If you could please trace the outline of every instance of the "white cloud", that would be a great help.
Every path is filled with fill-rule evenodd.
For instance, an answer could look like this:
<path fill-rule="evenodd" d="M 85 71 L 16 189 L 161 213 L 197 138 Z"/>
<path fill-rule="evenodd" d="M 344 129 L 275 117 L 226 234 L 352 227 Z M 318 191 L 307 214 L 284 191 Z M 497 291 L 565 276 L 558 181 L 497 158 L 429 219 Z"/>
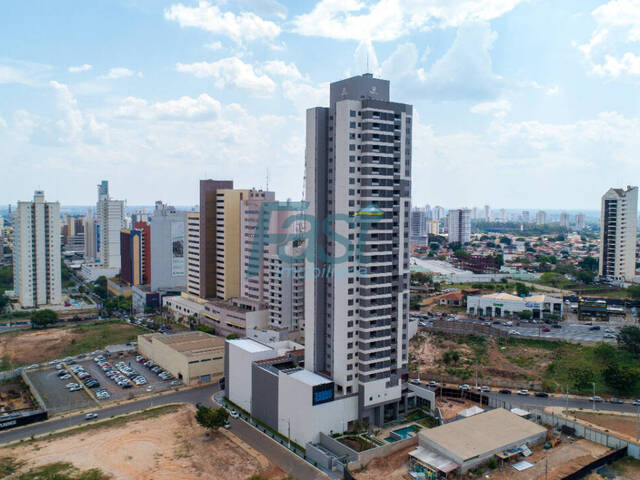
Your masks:
<path fill-rule="evenodd" d="M 190 64 L 177 63 L 176 69 L 181 72 L 192 74 L 198 78 L 205 78 L 210 77 L 214 79 L 215 85 L 219 88 L 223 88 L 228 85 L 241 89 L 245 89 L 257 94 L 268 94 L 273 92 L 275 88 L 275 84 L 271 78 L 265 74 L 260 74 L 256 72 L 251 64 L 247 64 L 237 57 L 229 57 L 213 62 L 198 62 Z"/>
<path fill-rule="evenodd" d="M 93 68 L 92 65 L 88 64 L 82 64 L 84 65 L 75 66 L 71 66 L 68 68 L 68 72 L 71 73 L 76 73 L 85 72 L 90 70 Z"/>
<path fill-rule="evenodd" d="M 124 67 L 117 67 L 109 69 L 108 73 L 99 78 L 106 79 L 119 79 L 133 76 L 135 75 L 139 77 L 143 76 L 141 72 L 136 73 L 134 71 Z"/>
<path fill-rule="evenodd" d="M 284 77 L 289 79 L 298 80 L 304 78 L 300 72 L 294 62 L 289 63 L 279 60 L 271 60 L 273 61 L 268 61 L 263 64 L 263 70 L 268 73 L 274 76 Z"/>
<path fill-rule="evenodd" d="M 173 5 L 164 12 L 165 19 L 178 22 L 181 27 L 193 27 L 203 29 L 219 35 L 225 36 L 238 43 L 260 39 L 272 40 L 280 34 L 281 29 L 276 23 L 263 19 L 252 12 L 244 12 L 237 14 L 228 11 L 223 13 L 219 7 L 206 1 L 200 1 L 197 7 L 189 7 L 180 3 Z"/>
<path fill-rule="evenodd" d="M 510 111 L 511 107 L 511 103 L 506 99 L 502 99 L 492 102 L 484 102 L 477 104 L 470 108 L 470 113 L 483 114 L 492 114 L 495 116 L 504 116 Z"/>
<path fill-rule="evenodd" d="M 323 83 L 315 85 L 309 82 L 294 82 L 286 79 L 282 84 L 282 91 L 285 98 L 292 102 L 296 111 L 302 115 L 309 108 L 317 106 L 323 106 L 328 105 L 329 98 L 329 83 Z"/>
<path fill-rule="evenodd" d="M 258 14 L 258 15 L 270 17 L 274 16 L 280 19 L 285 19 L 287 14 L 287 8 L 276 0 L 235 0 L 240 6 Z"/>
<path fill-rule="evenodd" d="M 222 47 L 222 43 L 219 41 L 214 41 L 216 42 L 212 42 L 205 44 L 205 47 L 211 50 L 216 51 L 221 49 Z"/>
<path fill-rule="evenodd" d="M 602 64 L 595 64 L 593 67 L 593 72 L 599 75 L 608 75 L 613 77 L 617 77 L 624 73 L 627 73 L 631 75 L 640 75 L 640 56 L 630 52 L 626 52 L 621 58 L 616 58 L 610 55 L 605 55 L 605 62 Z"/>
<path fill-rule="evenodd" d="M 500 17 L 514 8 L 524 0 L 379 0 L 371 4 L 358 0 L 322 0 L 309 12 L 298 16 L 293 19 L 294 32 L 304 35 L 325 37 L 344 40 L 346 39 L 380 41 L 392 41 L 415 30 L 426 30 L 432 28 L 458 27 L 467 23 L 487 21 Z"/>
<path fill-rule="evenodd" d="M 354 53 L 354 62 L 357 74 L 370 73 L 379 74 L 379 68 L 378 61 L 375 50 L 370 40 L 361 40 Z"/>
<path fill-rule="evenodd" d="M 52 67 L 48 65 L 32 62 L 7 59 L 0 60 L 0 85 L 5 84 L 20 84 L 35 87 L 44 87 L 48 86 L 48 78 Z"/>
<path fill-rule="evenodd" d="M 116 111 L 116 115 L 120 117 L 138 119 L 173 120 L 211 120 L 218 117 L 221 110 L 221 106 L 220 102 L 204 93 L 195 98 L 187 96 L 174 100 L 149 104 L 146 100 L 134 97 L 127 97 L 122 104 Z"/>
<path fill-rule="evenodd" d="M 609 2 L 593 10 L 592 15 L 596 23 L 596 27 L 591 36 L 589 42 L 579 46 L 591 66 L 592 72 L 599 75 L 617 77 L 625 73 L 632 76 L 640 75 L 640 57 L 629 49 L 637 48 L 636 42 L 640 42 L 640 3 L 636 0 L 610 0 Z"/>

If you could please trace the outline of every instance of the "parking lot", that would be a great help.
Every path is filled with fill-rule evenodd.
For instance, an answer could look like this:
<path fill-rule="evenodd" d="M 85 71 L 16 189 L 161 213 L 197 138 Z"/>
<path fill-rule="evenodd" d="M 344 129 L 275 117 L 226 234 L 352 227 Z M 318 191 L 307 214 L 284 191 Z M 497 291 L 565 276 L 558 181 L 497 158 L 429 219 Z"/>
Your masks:
<path fill-rule="evenodd" d="M 130 388 L 124 388 L 118 385 L 117 382 L 107 376 L 97 363 L 91 358 L 77 363 L 83 366 L 88 373 L 100 383 L 100 388 L 107 390 L 110 396 L 109 400 L 125 399 L 139 394 L 157 392 L 171 388 L 178 385 L 172 383 L 173 379 L 169 380 L 163 380 L 156 374 L 135 360 L 135 354 L 131 355 L 117 356 L 105 359 L 117 370 L 116 364 L 122 362 L 136 372 L 144 377 L 147 383 L 139 386 L 132 382 Z"/>
<path fill-rule="evenodd" d="M 71 379 L 61 380 L 58 376 L 58 371 L 53 367 L 44 369 L 30 371 L 26 373 L 33 385 L 40 395 L 47 409 L 51 414 L 55 414 L 95 405 L 95 402 L 89 396 L 84 389 L 71 392 L 64 386 L 71 381 Z"/>

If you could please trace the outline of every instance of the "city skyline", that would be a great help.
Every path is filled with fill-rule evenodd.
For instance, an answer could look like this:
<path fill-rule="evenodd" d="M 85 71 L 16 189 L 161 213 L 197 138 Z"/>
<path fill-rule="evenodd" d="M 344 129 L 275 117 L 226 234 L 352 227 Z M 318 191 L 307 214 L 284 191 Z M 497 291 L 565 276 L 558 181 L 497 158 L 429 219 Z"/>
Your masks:
<path fill-rule="evenodd" d="M 434 8 L 439 2 L 373 2 L 341 6 L 325 1 L 315 5 L 244 0 L 232 3 L 121 1 L 105 15 L 97 8 L 73 5 L 64 2 L 55 5 L 11 4 L 5 13 L 2 38 L 11 54 L 0 59 L 0 91 L 6 100 L 0 108 L 0 139 L 6 150 L 0 163 L 10 181 L 0 193 L 0 204 L 30 198 L 34 187 L 47 191 L 47 197 L 65 204 L 92 204 L 95 183 L 103 177 L 112 181 L 114 198 L 126 198 L 130 204 L 151 203 L 160 197 L 180 206 L 197 204 L 199 178 L 233 178 L 240 188 L 267 187 L 283 199 L 301 198 L 304 161 L 304 109 L 327 102 L 327 82 L 367 71 L 393 82 L 392 97 L 415 105 L 414 148 L 414 205 L 438 202 L 455 208 L 482 203 L 501 205 L 535 205 L 544 210 L 561 203 L 566 210 L 598 209 L 599 196 L 612 185 L 640 184 L 632 163 L 640 141 L 637 102 L 633 101 L 638 80 L 638 56 L 633 41 L 633 18 L 640 16 L 640 6 L 628 1 L 550 2 L 492 2 L 492 8 L 479 8 L 483 2 L 448 2 L 447 8 Z M 313 52 L 320 47 L 330 61 L 318 60 Z M 466 184 L 463 192 L 451 186 Z"/>

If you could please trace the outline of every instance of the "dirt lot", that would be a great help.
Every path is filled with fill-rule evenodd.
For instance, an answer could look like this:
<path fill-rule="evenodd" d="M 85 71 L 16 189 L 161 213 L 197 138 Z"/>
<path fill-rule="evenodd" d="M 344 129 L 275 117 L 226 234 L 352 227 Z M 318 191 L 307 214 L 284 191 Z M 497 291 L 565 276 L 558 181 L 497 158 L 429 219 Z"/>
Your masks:
<path fill-rule="evenodd" d="M 210 479 L 247 479 L 254 475 L 260 475 L 267 479 L 275 480 L 284 479 L 286 475 L 261 454 L 252 449 L 229 431 L 221 430 L 209 438 L 194 420 L 194 407 L 184 406 L 158 417 L 135 421 L 111 427 L 90 430 L 70 436 L 27 443 L 0 450 L 0 457 L 10 457 L 20 462 L 26 462 L 21 471 L 57 462 L 70 462 L 82 470 L 97 468 L 117 479 L 136 480 L 179 478 L 183 480 Z"/>
<path fill-rule="evenodd" d="M 415 446 L 411 446 L 385 457 L 377 458 L 371 461 L 363 471 L 354 473 L 357 480 L 377 480 L 381 479 L 390 480 L 405 480 L 408 470 L 408 455 L 410 451 L 415 449 Z"/>
<path fill-rule="evenodd" d="M 446 420 L 456 417 L 460 411 L 464 410 L 473 406 L 479 406 L 479 404 L 468 400 L 453 399 L 449 399 L 445 398 L 442 401 L 438 398 L 436 401 L 437 406 L 439 407 L 443 417 Z"/>
<path fill-rule="evenodd" d="M 587 412 L 577 412 L 572 411 L 569 417 L 574 417 L 605 429 L 622 434 L 635 439 L 636 431 L 636 421 L 635 416 L 612 414 L 606 414 Z"/>
<path fill-rule="evenodd" d="M 139 333 L 144 332 L 142 328 L 123 323 L 109 323 L 81 325 L 40 330 L 26 330 L 0 334 L 0 357 L 7 369 L 23 365 L 33 364 L 97 349 L 113 343 L 123 343 L 127 341 L 134 340 Z"/>
<path fill-rule="evenodd" d="M 564 439 L 560 445 L 547 451 L 540 447 L 534 449 L 533 454 L 524 460 L 535 465 L 531 468 L 518 473 L 512 466 L 505 466 L 493 472 L 492 480 L 537 480 L 545 477 L 545 470 L 548 469 L 547 480 L 556 480 L 576 471 L 583 466 L 608 453 L 609 449 L 601 445 L 583 439 L 573 442 Z"/>
<path fill-rule="evenodd" d="M 418 365 L 422 378 L 429 378 L 429 374 L 454 376 L 469 380 L 475 375 L 476 361 L 478 369 L 478 378 L 490 378 L 495 381 L 494 386 L 500 386 L 517 382 L 533 383 L 538 384 L 542 382 L 542 377 L 547 367 L 553 360 L 554 351 L 520 345 L 500 345 L 496 340 L 488 338 L 481 343 L 475 344 L 470 344 L 459 342 L 454 338 L 448 338 L 444 335 L 426 334 L 423 338 L 415 337 L 410 343 L 410 354 L 415 357 L 414 365 Z M 459 355 L 459 359 L 448 364 L 442 360 L 446 351 L 456 351 Z"/>

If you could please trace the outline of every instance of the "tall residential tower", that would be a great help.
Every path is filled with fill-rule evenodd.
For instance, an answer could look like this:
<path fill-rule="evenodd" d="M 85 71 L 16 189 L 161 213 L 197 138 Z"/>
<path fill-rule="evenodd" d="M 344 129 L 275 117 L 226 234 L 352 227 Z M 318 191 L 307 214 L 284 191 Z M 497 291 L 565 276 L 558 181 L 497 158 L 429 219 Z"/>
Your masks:
<path fill-rule="evenodd" d="M 14 223 L 14 242 L 13 261 L 14 289 L 21 306 L 25 308 L 37 308 L 43 305 L 61 304 L 61 256 L 60 233 L 60 204 L 56 202 L 44 202 L 44 191 L 35 191 L 33 202 L 18 202 Z"/>
<path fill-rule="evenodd" d="M 388 81 L 365 74 L 330 84 L 330 106 L 307 109 L 306 128 L 306 200 L 310 203 L 306 213 L 316 218 L 315 242 L 310 242 L 306 265 L 305 306 L 305 368 L 333 379 L 336 395 L 358 395 L 358 417 L 375 426 L 406 411 L 409 290 L 409 223 L 411 188 L 411 153 L 412 105 L 390 102 Z"/>
<path fill-rule="evenodd" d="M 626 190 L 615 188 L 610 189 L 602 196 L 601 213 L 601 229 L 599 275 L 603 278 L 619 281 L 631 281 L 635 276 L 637 223 L 638 187 L 632 187 L 628 186 Z"/>
<path fill-rule="evenodd" d="M 98 198 L 96 212 L 96 253 L 97 261 L 103 266 L 107 268 L 114 268 L 119 269 L 121 265 L 120 248 L 120 237 L 121 229 L 125 227 L 125 222 L 124 201 L 111 199 L 109 195 L 108 181 L 104 180 L 97 186 Z"/>

